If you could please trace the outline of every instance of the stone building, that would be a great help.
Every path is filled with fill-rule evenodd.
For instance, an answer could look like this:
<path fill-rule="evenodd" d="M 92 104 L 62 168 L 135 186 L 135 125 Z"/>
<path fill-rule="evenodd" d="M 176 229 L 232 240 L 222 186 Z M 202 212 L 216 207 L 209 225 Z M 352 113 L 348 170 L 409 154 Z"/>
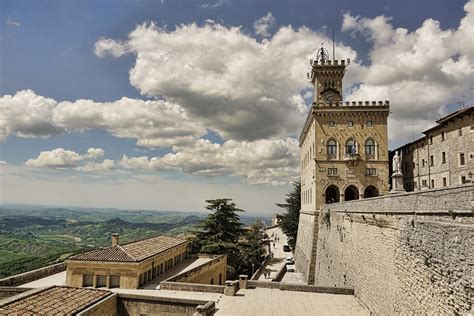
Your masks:
<path fill-rule="evenodd" d="M 112 234 L 112 246 L 104 249 L 96 250 L 70 257 L 67 261 L 67 270 L 66 285 L 71 286 L 82 287 L 127 288 L 131 289 L 138 288 L 163 273 L 182 262 L 187 257 L 188 241 L 168 236 L 158 236 L 120 245 L 118 234 Z"/>
<path fill-rule="evenodd" d="M 314 88 L 313 102 L 299 139 L 301 151 L 301 208 L 296 251 L 296 263 L 299 270 L 314 269 L 314 260 L 309 257 L 316 246 L 309 242 L 317 232 L 315 217 L 323 204 L 373 197 L 388 193 L 388 153 L 387 120 L 389 113 L 389 101 L 368 101 L 346 102 L 342 101 L 343 79 L 349 60 L 329 60 L 327 51 L 321 48 L 318 52 L 316 61 L 311 60 L 312 72 L 308 75 Z"/>
<path fill-rule="evenodd" d="M 406 191 L 414 191 L 454 186 L 471 182 L 473 181 L 474 165 L 474 107 L 471 106 L 457 111 L 437 120 L 435 126 L 423 132 L 423 137 L 400 147 L 391 152 L 391 157 L 397 150 L 402 156 L 402 164 L 404 179 L 404 187 Z"/>

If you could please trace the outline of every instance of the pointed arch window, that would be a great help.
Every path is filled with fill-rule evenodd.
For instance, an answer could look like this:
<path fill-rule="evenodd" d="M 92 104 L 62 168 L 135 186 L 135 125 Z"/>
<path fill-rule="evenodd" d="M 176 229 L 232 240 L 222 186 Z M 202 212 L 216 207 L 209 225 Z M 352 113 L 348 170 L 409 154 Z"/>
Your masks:
<path fill-rule="evenodd" d="M 335 159 L 337 155 L 337 144 L 335 140 L 334 139 L 330 139 L 327 144 L 327 151 L 328 159 Z"/>
<path fill-rule="evenodd" d="M 345 151 L 346 155 L 353 155 L 357 153 L 357 151 L 356 144 L 354 139 L 350 138 L 346 143 Z"/>
<path fill-rule="evenodd" d="M 373 159 L 375 156 L 375 142 L 371 139 L 367 139 L 365 143 L 365 152 L 366 158 L 371 159 Z"/>

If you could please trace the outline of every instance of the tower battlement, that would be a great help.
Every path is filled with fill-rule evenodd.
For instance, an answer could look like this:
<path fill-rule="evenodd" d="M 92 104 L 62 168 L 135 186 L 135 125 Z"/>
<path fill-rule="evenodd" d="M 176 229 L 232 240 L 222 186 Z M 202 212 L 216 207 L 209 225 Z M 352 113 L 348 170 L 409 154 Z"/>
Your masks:
<path fill-rule="evenodd" d="M 332 101 L 324 102 L 313 102 L 314 107 L 354 107 L 373 106 L 388 106 L 390 105 L 388 100 L 383 101 L 379 100 L 380 101 L 344 101 L 330 102 Z"/>

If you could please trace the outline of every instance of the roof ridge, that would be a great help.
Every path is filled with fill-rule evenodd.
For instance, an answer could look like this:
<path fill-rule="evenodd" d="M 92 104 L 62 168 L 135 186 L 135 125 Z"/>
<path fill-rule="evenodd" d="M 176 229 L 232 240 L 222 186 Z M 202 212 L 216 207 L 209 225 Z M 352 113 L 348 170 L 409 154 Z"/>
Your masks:
<path fill-rule="evenodd" d="M 137 261 L 137 258 L 135 257 L 131 254 L 119 244 L 120 245 L 114 246 L 120 249 L 122 251 L 131 259 L 135 261 Z"/>

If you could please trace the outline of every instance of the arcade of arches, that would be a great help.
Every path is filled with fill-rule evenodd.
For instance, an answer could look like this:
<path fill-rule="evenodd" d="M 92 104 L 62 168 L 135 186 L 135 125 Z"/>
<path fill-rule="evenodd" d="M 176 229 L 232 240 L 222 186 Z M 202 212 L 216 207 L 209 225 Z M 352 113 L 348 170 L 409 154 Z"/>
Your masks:
<path fill-rule="evenodd" d="M 332 203 L 340 202 L 341 200 L 348 201 L 352 200 L 356 200 L 360 198 L 359 191 L 354 185 L 348 186 L 344 191 L 344 197 L 341 196 L 339 188 L 335 185 L 331 185 L 326 188 L 325 193 L 325 201 L 327 204 Z M 379 191 L 372 185 L 368 185 L 370 186 L 366 187 L 363 193 L 363 198 L 369 198 L 379 196 Z"/>

